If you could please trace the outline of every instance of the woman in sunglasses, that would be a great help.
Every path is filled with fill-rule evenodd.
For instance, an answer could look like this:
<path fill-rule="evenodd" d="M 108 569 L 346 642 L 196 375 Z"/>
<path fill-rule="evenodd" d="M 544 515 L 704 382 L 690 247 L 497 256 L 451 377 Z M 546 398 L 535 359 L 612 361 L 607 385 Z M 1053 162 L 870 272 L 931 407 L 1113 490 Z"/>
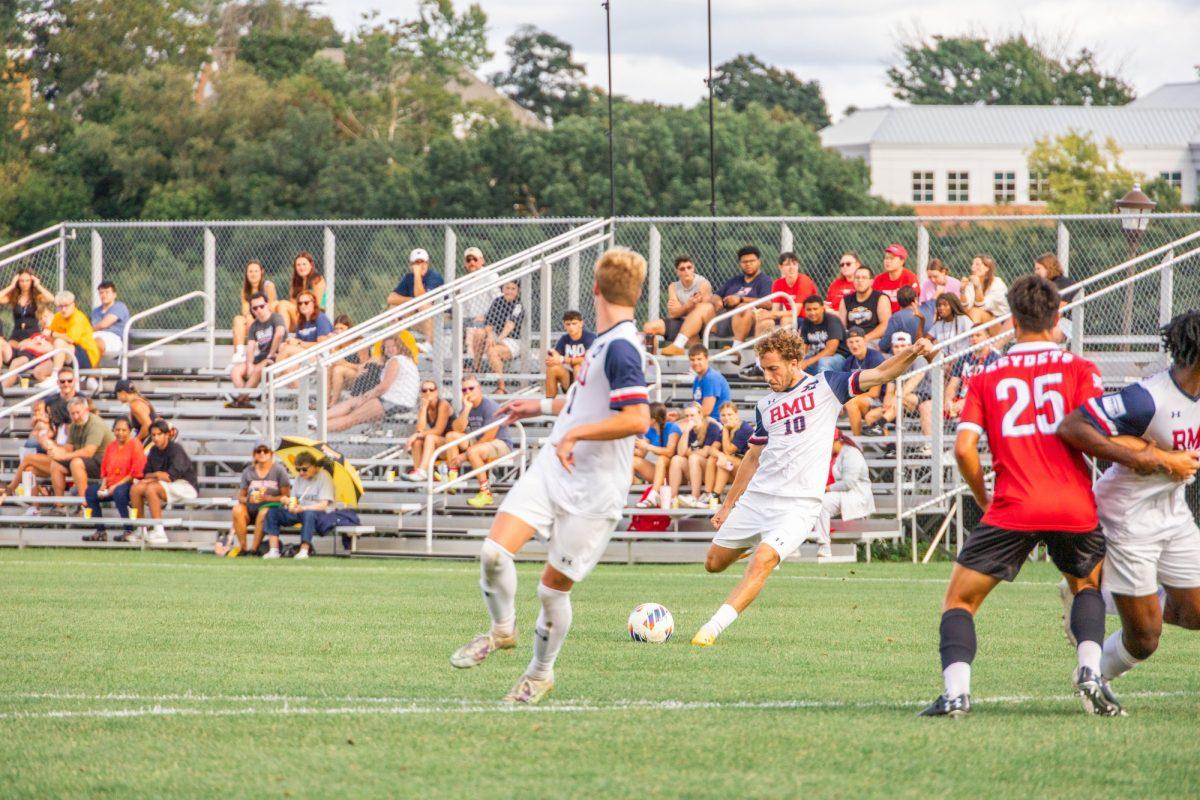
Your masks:
<path fill-rule="evenodd" d="M 438 385 L 432 381 L 421 381 L 415 432 L 407 439 L 406 448 L 412 453 L 413 467 L 405 475 L 406 479 L 416 482 L 424 481 L 428 476 L 424 463 L 427 455 L 432 454 L 443 441 L 453 415 L 453 410 L 450 402 L 438 395 Z"/>
<path fill-rule="evenodd" d="M 312 346 L 333 333 L 333 324 L 318 304 L 316 294 L 306 290 L 297 295 L 298 319 L 294 334 L 290 335 L 282 346 L 279 358 L 286 358 Z"/>

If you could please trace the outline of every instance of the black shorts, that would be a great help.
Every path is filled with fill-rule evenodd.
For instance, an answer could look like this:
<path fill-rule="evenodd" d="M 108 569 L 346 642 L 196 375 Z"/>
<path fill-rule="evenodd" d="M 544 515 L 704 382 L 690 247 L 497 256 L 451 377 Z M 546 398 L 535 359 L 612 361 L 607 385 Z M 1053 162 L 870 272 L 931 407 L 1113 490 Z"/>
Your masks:
<path fill-rule="evenodd" d="M 94 457 L 81 459 L 73 458 L 66 461 L 57 462 L 69 471 L 71 462 L 77 460 L 81 460 L 85 467 L 86 475 L 89 480 L 99 480 L 101 477 L 101 460 Z"/>
<path fill-rule="evenodd" d="M 685 318 L 664 318 L 664 325 L 665 330 L 663 339 L 671 343 L 679 334 Z"/>
<path fill-rule="evenodd" d="M 973 529 L 956 561 L 963 566 L 1000 580 L 1012 582 L 1038 543 L 1044 543 L 1052 560 L 1060 572 L 1079 578 L 1088 577 L 1105 556 L 1105 538 L 1100 528 L 1090 532 L 1036 531 L 1023 531 L 999 528 L 981 523 Z"/>

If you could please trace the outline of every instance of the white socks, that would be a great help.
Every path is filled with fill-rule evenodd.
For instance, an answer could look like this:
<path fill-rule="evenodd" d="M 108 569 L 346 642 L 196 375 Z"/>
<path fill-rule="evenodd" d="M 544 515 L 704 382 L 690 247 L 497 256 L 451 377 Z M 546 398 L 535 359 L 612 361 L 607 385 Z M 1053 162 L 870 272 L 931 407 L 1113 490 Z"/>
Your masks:
<path fill-rule="evenodd" d="M 970 681 L 971 665 L 965 662 L 959 661 L 951 664 L 943 669 L 945 692 L 946 696 L 951 698 L 970 694 Z"/>
<path fill-rule="evenodd" d="M 1085 641 L 1080 641 L 1077 647 L 1077 656 L 1079 668 L 1087 667 L 1097 674 L 1101 673 L 1102 648 L 1099 642 Z"/>
<path fill-rule="evenodd" d="M 673 340 L 672 345 L 675 347 L 681 349 L 686 349 L 688 337 L 683 335 L 679 335 Z"/>
<path fill-rule="evenodd" d="M 1106 639 L 1103 646 L 1103 652 L 1100 664 L 1100 670 L 1103 677 L 1110 680 L 1118 677 L 1129 671 L 1141 661 L 1129 654 L 1123 643 L 1121 630 L 1117 630 Z"/>
<path fill-rule="evenodd" d="M 481 568 L 480 586 L 492 621 L 492 633 L 503 636 L 511 636 L 515 628 L 515 598 L 517 583 L 517 577 L 512 554 L 490 538 L 484 541 L 480 556 Z"/>
<path fill-rule="evenodd" d="M 539 582 L 537 593 L 542 607 L 536 622 L 534 642 L 534 655 L 525 673 L 536 680 L 544 680 L 552 678 L 554 664 L 572 622 L 572 608 L 569 593 L 550 588 Z"/>
<path fill-rule="evenodd" d="M 731 606 L 727 604 L 723 604 L 711 618 L 706 625 L 715 637 L 719 634 L 736 620 L 738 616 L 738 612 Z"/>

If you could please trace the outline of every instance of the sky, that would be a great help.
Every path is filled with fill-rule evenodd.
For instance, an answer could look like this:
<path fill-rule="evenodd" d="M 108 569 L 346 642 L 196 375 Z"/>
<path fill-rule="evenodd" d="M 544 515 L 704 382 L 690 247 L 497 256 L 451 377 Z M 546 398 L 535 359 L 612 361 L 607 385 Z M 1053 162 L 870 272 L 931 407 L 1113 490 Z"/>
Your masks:
<path fill-rule="evenodd" d="M 862 0 L 739 0 L 713 0 L 713 65 L 742 53 L 753 53 L 767 63 L 789 69 L 805 80 L 818 79 L 835 120 L 847 106 L 868 107 L 896 103 L 886 85 L 885 68 L 898 60 L 899 44 L 916 35 L 976 33 L 991 37 L 1020 32 L 1073 52 L 1085 46 L 1095 51 L 1104 70 L 1121 74 L 1141 95 L 1166 82 L 1196 81 L 1200 51 L 1193 45 L 1200 26 L 1200 0 Z M 636 99 L 689 105 L 706 95 L 706 3 L 701 0 L 613 0 L 613 92 Z M 479 71 L 484 76 L 504 68 L 504 41 L 519 25 L 528 23 L 549 31 L 575 46 L 576 59 L 588 67 L 587 83 L 605 84 L 605 19 L 600 0 L 478 0 L 489 19 L 489 47 L 497 56 Z M 412 18 L 417 0 L 326 0 L 315 4 L 345 32 L 353 32 L 364 13 L 378 8 L 384 17 Z M 461 11 L 466 0 L 454 0 Z"/>

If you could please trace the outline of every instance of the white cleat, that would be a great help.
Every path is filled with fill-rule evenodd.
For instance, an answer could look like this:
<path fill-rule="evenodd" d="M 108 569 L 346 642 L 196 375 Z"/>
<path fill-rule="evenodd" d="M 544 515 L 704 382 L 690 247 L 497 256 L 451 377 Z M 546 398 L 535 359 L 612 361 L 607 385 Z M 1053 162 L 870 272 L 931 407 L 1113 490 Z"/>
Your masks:
<path fill-rule="evenodd" d="M 512 635 L 507 637 L 500 637 L 491 632 L 480 634 L 454 652 L 450 658 L 450 662 L 453 667 L 460 669 L 465 669 L 477 666 L 495 651 L 514 648 L 517 643 L 517 636 L 515 628 Z"/>
<path fill-rule="evenodd" d="M 554 685 L 553 678 L 543 679 L 536 679 L 528 675 L 523 675 L 510 692 L 503 697 L 504 702 L 516 704 L 535 705 L 542 701 L 551 691 Z"/>

